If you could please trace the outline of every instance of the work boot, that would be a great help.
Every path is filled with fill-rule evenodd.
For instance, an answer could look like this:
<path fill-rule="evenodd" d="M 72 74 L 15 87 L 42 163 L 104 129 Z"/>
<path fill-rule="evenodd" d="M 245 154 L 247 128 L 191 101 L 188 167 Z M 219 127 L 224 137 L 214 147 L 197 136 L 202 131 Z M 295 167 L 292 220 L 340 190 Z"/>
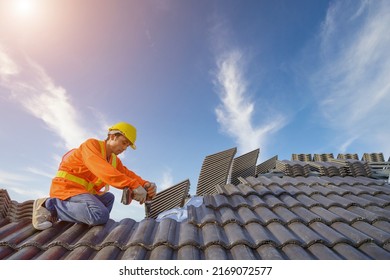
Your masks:
<path fill-rule="evenodd" d="M 52 222 L 50 222 L 51 217 L 51 213 L 44 206 L 44 204 L 47 198 L 42 198 L 35 200 L 33 206 L 32 223 L 35 229 L 40 230 L 44 230 L 51 227 L 52 226 Z"/>

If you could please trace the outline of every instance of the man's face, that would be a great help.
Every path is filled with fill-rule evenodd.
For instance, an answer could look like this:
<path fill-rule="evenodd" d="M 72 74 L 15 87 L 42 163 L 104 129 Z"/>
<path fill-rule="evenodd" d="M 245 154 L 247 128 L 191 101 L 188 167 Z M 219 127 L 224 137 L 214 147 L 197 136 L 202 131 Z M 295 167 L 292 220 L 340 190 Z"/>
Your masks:
<path fill-rule="evenodd" d="M 112 135 L 110 137 L 110 146 L 114 154 L 118 155 L 125 151 L 130 145 L 130 141 L 125 137 L 122 135 L 118 136 Z"/>

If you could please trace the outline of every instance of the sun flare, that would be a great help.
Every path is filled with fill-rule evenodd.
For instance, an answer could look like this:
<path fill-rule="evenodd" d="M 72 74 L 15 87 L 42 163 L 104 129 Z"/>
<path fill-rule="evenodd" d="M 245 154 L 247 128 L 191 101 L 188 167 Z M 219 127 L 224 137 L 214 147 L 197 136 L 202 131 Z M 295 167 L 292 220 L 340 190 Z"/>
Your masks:
<path fill-rule="evenodd" d="M 14 10 L 16 14 L 17 15 L 21 17 L 27 17 L 31 16 L 36 13 L 36 0 L 15 0 L 14 5 Z"/>

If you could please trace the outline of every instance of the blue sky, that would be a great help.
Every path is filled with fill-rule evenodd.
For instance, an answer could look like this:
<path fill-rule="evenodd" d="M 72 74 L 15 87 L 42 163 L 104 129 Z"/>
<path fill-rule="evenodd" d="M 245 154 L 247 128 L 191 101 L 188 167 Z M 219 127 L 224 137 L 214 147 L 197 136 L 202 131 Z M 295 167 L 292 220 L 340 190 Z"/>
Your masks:
<path fill-rule="evenodd" d="M 201 164 L 205 156 L 234 147 L 238 148 L 238 155 L 260 148 L 259 163 L 275 155 L 282 159 L 290 159 L 292 153 L 346 153 L 383 152 L 386 160 L 390 157 L 389 133 L 390 69 L 390 5 L 385 1 L 276 1 L 201 0 L 197 1 L 162 0 L 158 1 L 83 0 L 0 0 L 0 144 L 2 148 L 2 159 L 0 163 L 0 187 L 7 189 L 12 199 L 20 202 L 48 195 L 51 180 L 64 153 L 91 137 L 105 139 L 108 126 L 120 121 L 130 122 L 138 128 L 137 151 L 129 150 L 122 157 L 124 164 L 147 180 L 156 181 L 160 190 L 187 179 L 191 182 L 191 194 L 195 193 Z M 119 204 L 121 193 L 112 188 L 117 198 L 111 217 L 116 220 L 128 217 L 138 220 L 143 218 L 144 208 L 133 204 L 127 207 Z"/>

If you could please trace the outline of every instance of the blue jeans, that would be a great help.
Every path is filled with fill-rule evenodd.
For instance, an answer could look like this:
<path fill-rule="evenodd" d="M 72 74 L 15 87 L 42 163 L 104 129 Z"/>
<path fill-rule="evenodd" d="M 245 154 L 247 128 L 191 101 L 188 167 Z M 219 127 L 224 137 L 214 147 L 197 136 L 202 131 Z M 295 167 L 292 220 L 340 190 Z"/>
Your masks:
<path fill-rule="evenodd" d="M 66 200 L 62 200 L 57 198 L 50 198 L 46 200 L 45 207 L 61 221 L 65 221 L 79 223 L 83 223 L 89 225 L 96 225 L 105 224 L 109 219 L 109 215 L 112 209 L 115 197 L 112 193 L 108 192 L 102 195 L 82 194 L 71 197 Z"/>

